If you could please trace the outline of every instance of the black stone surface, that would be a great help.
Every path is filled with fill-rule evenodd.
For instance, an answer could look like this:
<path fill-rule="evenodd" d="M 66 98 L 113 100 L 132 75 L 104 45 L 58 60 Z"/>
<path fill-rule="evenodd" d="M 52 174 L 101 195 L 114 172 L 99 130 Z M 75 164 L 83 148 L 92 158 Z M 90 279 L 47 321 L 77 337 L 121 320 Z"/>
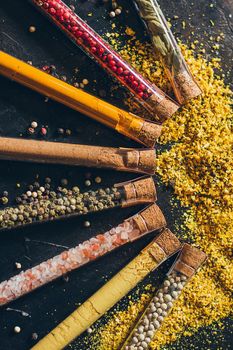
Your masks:
<path fill-rule="evenodd" d="M 10 304 L 11 308 L 23 310 L 29 313 L 31 317 L 24 317 L 12 311 L 7 311 L 5 307 L 0 310 L 0 350 L 27 350 L 36 342 L 30 337 L 34 331 L 41 338 L 75 309 L 77 305 L 85 300 L 140 251 L 152 238 L 152 233 L 149 237 L 119 250 L 70 274 L 68 283 L 60 279 Z M 106 100 L 118 105 L 122 105 L 122 92 L 118 91 L 112 97 L 108 92 L 115 83 L 93 62 L 88 58 L 42 16 L 25 0 L 14 0 L 6 1 L 0 0 L 0 49 L 25 61 L 32 61 L 35 66 L 41 67 L 47 64 L 55 64 L 60 75 L 66 75 L 70 80 L 74 75 L 74 68 L 79 67 L 78 80 L 85 78 L 91 80 L 86 90 L 98 95 L 100 89 L 107 92 Z M 41 125 L 48 125 L 49 129 L 47 139 L 107 146 L 138 146 L 137 144 L 82 115 L 52 101 L 45 102 L 44 97 L 0 76 L 0 135 L 19 137 L 22 133 L 25 138 L 25 130 L 34 119 Z M 114 210 L 85 217 L 20 229 L 9 232 L 1 232 L 0 257 L 0 281 L 16 274 L 15 261 L 20 262 L 25 269 L 59 253 L 62 249 L 32 241 L 35 240 L 46 241 L 71 247 L 100 231 L 105 231 L 141 208 L 129 208 L 124 210 Z M 216 35 L 222 31 L 225 35 L 225 40 L 219 51 L 219 55 L 222 59 L 227 81 L 231 81 L 230 71 L 232 54 L 232 24 L 229 15 L 231 9 L 230 1 L 211 1 L 200 0 L 192 2 L 191 0 L 172 1 L 162 0 L 161 5 L 168 17 L 179 16 L 179 20 L 173 21 L 176 34 L 185 41 L 197 38 L 204 43 L 208 57 L 212 56 L 211 43 L 207 38 L 211 35 Z M 64 177 L 69 179 L 69 186 L 76 184 L 83 186 L 86 172 L 91 171 L 84 168 L 0 161 L 0 192 L 8 189 L 11 202 L 18 193 L 23 192 L 28 184 L 33 182 L 38 173 L 41 183 L 46 176 L 52 177 L 54 186 Z M 68 4 L 74 4 L 77 12 L 101 34 L 111 30 L 111 22 L 108 17 L 109 5 L 101 5 L 97 0 L 85 1 L 67 1 Z M 128 25 L 134 29 L 139 37 L 144 37 L 143 27 L 131 1 L 118 1 L 123 8 L 122 15 L 113 20 L 117 25 L 124 27 Z M 159 204 L 162 208 L 172 229 L 180 209 L 173 209 L 169 201 L 172 190 L 161 185 L 158 188 Z M 92 177 L 101 176 L 103 180 L 102 185 L 106 186 L 135 177 L 136 175 L 91 169 Z M 192 337 L 190 341 L 200 349 L 216 349 L 215 345 L 209 345 L 204 335 L 201 344 L 198 337 Z M 59 127 L 69 128 L 73 130 L 72 136 L 68 138 L 57 137 L 56 130 Z M 230 348 L 230 333 L 220 331 L 222 349 Z M 155 285 L 159 283 L 168 267 L 167 265 L 160 269 L 158 274 L 150 279 Z M 22 328 L 21 334 L 14 334 L 13 329 L 16 324 Z M 91 227 L 83 229 L 83 220 L 91 220 Z M 177 348 L 190 348 L 185 339 Z M 35 33 L 29 33 L 28 28 L 33 24 L 37 29 Z M 76 349 L 87 350 L 88 346 L 83 344 Z M 182 20 L 186 20 L 186 28 L 182 29 Z M 25 245 L 25 238 L 32 240 Z M 215 26 L 210 25 L 210 19 L 214 21 Z M 16 188 L 16 183 L 20 184 L 21 188 Z"/>

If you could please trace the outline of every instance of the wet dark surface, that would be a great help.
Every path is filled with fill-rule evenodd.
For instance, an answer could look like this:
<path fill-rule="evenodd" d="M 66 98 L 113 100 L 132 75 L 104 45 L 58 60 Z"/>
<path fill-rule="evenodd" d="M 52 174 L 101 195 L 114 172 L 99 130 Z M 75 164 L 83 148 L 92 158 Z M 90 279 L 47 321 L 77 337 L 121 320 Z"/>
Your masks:
<path fill-rule="evenodd" d="M 31 317 L 24 317 L 12 311 L 6 311 L 6 306 L 0 310 L 0 350 L 27 350 L 36 342 L 31 339 L 33 331 L 42 337 L 74 310 L 77 304 L 85 300 L 140 251 L 152 238 L 152 234 L 142 240 L 112 253 L 91 264 L 69 274 L 69 281 L 58 280 L 10 304 L 11 308 L 23 310 L 29 313 Z M 44 18 L 25 0 L 16 0 L 6 1 L 0 0 L 0 49 L 26 61 L 32 61 L 34 66 L 55 65 L 60 75 L 65 75 L 70 79 L 77 75 L 77 81 L 87 78 L 90 82 L 86 90 L 98 95 L 101 90 L 108 92 L 115 83 L 93 62 L 88 58 Z M 137 144 L 82 115 L 52 101 L 45 102 L 44 97 L 0 76 L 0 135 L 18 137 L 25 132 L 31 121 L 36 120 L 40 126 L 48 125 L 48 139 L 97 145 L 122 147 L 137 146 Z M 99 232 L 107 230 L 141 208 L 129 208 L 124 210 L 118 209 L 61 222 L 57 222 L 5 232 L 1 232 L 0 257 L 0 282 L 16 273 L 15 262 L 20 262 L 24 270 L 60 252 L 61 248 L 33 242 L 37 240 L 50 242 L 71 247 Z M 172 1 L 162 0 L 161 5 L 168 17 L 179 16 L 178 20 L 172 20 L 176 34 L 186 42 L 197 39 L 204 43 L 207 57 L 213 56 L 212 43 L 207 39 L 211 35 L 216 36 L 222 31 L 225 35 L 224 43 L 220 45 L 219 55 L 223 60 L 223 67 L 226 73 L 226 81 L 230 82 L 229 70 L 231 66 L 232 48 L 232 23 L 230 23 L 230 1 Z M 63 166 L 30 164 L 16 162 L 0 161 L 0 191 L 8 190 L 10 201 L 24 191 L 27 185 L 33 182 L 38 173 L 41 184 L 46 176 L 53 178 L 53 186 L 56 186 L 61 178 L 67 178 L 70 186 L 78 183 L 82 188 L 88 169 Z M 144 37 L 143 27 L 131 1 L 118 1 L 123 7 L 122 15 L 110 22 L 108 15 L 109 5 L 100 5 L 97 0 L 87 1 L 70 1 L 65 2 L 76 5 L 76 11 L 101 34 L 111 30 L 112 21 L 123 28 L 128 25 L 134 29 L 139 37 Z M 172 230 L 176 218 L 179 214 L 179 209 L 172 209 L 169 199 L 172 190 L 159 185 L 158 192 L 159 203 Z M 135 175 L 104 170 L 91 169 L 92 178 L 98 175 L 102 177 L 102 185 L 106 186 L 136 177 Z M 56 130 L 59 127 L 72 129 L 72 136 L 68 138 L 57 137 Z M 112 95 L 107 93 L 106 99 L 121 106 L 122 91 Z M 225 330 L 224 334 L 220 332 L 222 348 L 227 349 L 230 344 L 230 336 Z M 208 341 L 203 340 L 200 346 L 198 336 L 189 340 L 200 349 L 209 349 Z M 155 285 L 162 279 L 168 266 L 164 266 L 152 280 Z M 14 334 L 13 329 L 16 324 L 22 328 L 21 334 Z M 36 33 L 29 33 L 28 29 L 31 24 L 37 28 Z M 83 228 L 84 219 L 92 223 L 90 228 Z M 84 350 L 88 347 L 84 345 L 76 349 Z M 182 21 L 186 21 L 186 27 L 182 29 Z M 25 245 L 25 238 L 32 240 Z M 21 184 L 20 188 L 16 188 L 16 183 Z M 75 68 L 79 68 L 79 72 L 75 74 Z M 209 21 L 214 21 L 214 27 Z M 210 349 L 215 349 L 214 344 Z"/>

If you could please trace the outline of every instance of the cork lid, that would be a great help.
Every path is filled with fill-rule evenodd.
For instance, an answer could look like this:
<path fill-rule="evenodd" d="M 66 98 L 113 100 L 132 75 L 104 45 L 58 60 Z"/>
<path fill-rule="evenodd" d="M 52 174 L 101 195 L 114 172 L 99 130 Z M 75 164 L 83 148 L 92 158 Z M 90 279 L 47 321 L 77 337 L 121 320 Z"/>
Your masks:
<path fill-rule="evenodd" d="M 198 248 L 194 247 L 189 244 L 185 243 L 183 246 L 181 251 L 175 263 L 174 264 L 174 269 L 186 275 L 187 276 L 191 277 L 195 272 L 204 262 L 207 258 L 206 254 Z"/>
<path fill-rule="evenodd" d="M 131 150 L 126 150 L 122 149 L 121 151 L 123 156 L 124 162 L 127 168 L 127 170 L 131 170 L 136 172 L 140 172 L 148 174 L 155 174 L 155 168 L 156 154 L 154 149 Z"/>
<path fill-rule="evenodd" d="M 152 204 L 143 210 L 132 217 L 132 219 L 136 224 L 140 230 L 141 234 L 150 232 L 161 229 L 166 226 L 166 220 L 160 208 L 156 204 Z"/>
<path fill-rule="evenodd" d="M 156 121 L 157 120 L 161 123 L 168 119 L 169 118 L 177 111 L 180 106 L 166 95 L 164 95 L 164 97 L 158 101 L 158 98 L 153 95 L 151 95 L 148 99 L 147 101 L 149 102 L 151 106 L 153 106 L 154 111 L 157 115 Z"/>
<path fill-rule="evenodd" d="M 152 177 L 144 177 L 137 179 L 133 180 L 123 183 L 115 185 L 115 187 L 123 187 L 125 198 L 122 202 L 122 207 L 139 204 L 148 203 L 152 203 L 156 201 L 157 197 L 155 185 L 154 181 Z"/>
<path fill-rule="evenodd" d="M 139 153 L 139 159 L 138 170 L 140 170 L 146 173 L 151 174 L 155 174 L 156 156 L 156 151 L 153 149 L 149 150 L 140 150 Z"/>
<path fill-rule="evenodd" d="M 183 69 L 185 70 L 181 70 L 174 76 L 172 81 L 174 86 L 174 90 L 176 94 L 177 99 L 180 104 L 184 104 L 185 103 L 189 100 L 200 95 L 202 92 L 199 86 L 188 69 Z"/>
<path fill-rule="evenodd" d="M 180 249 L 182 245 L 178 238 L 167 228 L 165 228 L 159 235 L 159 236 L 155 238 L 156 243 L 162 248 L 167 255 L 168 256 L 172 255 L 173 254 Z"/>
<path fill-rule="evenodd" d="M 162 126 L 157 124 L 150 121 L 144 121 L 143 125 L 138 136 L 139 140 L 144 144 L 149 147 L 154 147 L 156 141 L 159 137 L 161 133 L 162 127 Z"/>

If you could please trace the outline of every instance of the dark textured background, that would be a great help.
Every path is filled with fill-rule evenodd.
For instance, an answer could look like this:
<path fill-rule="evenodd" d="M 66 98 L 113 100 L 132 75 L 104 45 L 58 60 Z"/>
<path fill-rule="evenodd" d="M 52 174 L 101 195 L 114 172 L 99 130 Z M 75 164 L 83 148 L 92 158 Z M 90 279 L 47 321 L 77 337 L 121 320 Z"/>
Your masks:
<path fill-rule="evenodd" d="M 60 279 L 10 304 L 10 307 L 23 310 L 29 313 L 31 317 L 24 317 L 12 311 L 6 311 L 6 306 L 0 310 L 0 350 L 27 350 L 35 343 L 31 338 L 32 332 L 37 332 L 40 338 L 48 332 L 94 292 L 131 259 L 150 241 L 153 235 L 119 250 L 70 274 L 68 283 Z M 75 67 L 79 67 L 78 82 L 87 77 L 91 82 L 86 89 L 98 95 L 100 90 L 108 91 L 114 83 L 97 65 L 88 58 L 43 17 L 25 0 L 14 0 L 6 1 L 0 0 L 0 49 L 26 61 L 31 60 L 35 66 L 41 67 L 46 64 L 55 64 L 59 73 L 72 79 Z M 56 131 L 58 127 L 71 128 L 74 134 L 63 141 L 110 146 L 137 146 L 137 144 L 95 122 L 80 114 L 51 101 L 45 103 L 44 97 L 4 78 L 0 77 L 0 135 L 17 137 L 23 134 L 32 120 L 49 127 L 48 140 L 56 140 Z M 66 221 L 42 225 L 1 233 L 0 256 L 0 282 L 16 273 L 14 262 L 20 261 L 24 270 L 58 253 L 62 250 L 48 245 L 30 242 L 25 247 L 25 237 L 35 240 L 42 240 L 71 247 L 100 231 L 105 231 L 136 211 L 136 207 L 123 210 L 114 210 L 89 216 L 89 218 L 76 218 Z M 221 32 L 225 33 L 225 39 L 220 48 L 219 55 L 222 59 L 227 83 L 231 80 L 230 70 L 232 59 L 232 23 L 229 15 L 231 11 L 230 1 L 182 0 L 161 0 L 161 5 L 168 17 L 179 16 L 177 20 L 173 20 L 175 33 L 185 42 L 196 39 L 204 43 L 207 59 L 213 55 L 212 44 L 208 38 L 211 35 L 215 36 Z M 69 179 L 69 185 L 78 184 L 82 186 L 87 169 L 64 166 L 27 164 L 15 162 L 0 161 L 0 191 L 8 190 L 12 201 L 17 193 L 21 193 L 35 178 L 38 173 L 42 182 L 45 176 L 51 176 L 55 186 L 63 176 Z M 143 27 L 131 1 L 117 1 L 123 8 L 123 14 L 110 22 L 108 15 L 109 5 L 100 5 L 97 0 L 87 1 L 67 1 L 68 4 L 75 4 L 77 12 L 101 34 L 111 30 L 111 23 L 115 22 L 117 26 L 123 27 L 127 24 L 134 29 L 139 37 L 144 37 Z M 165 213 L 170 226 L 172 229 L 176 218 L 179 214 L 179 209 L 173 210 L 169 202 L 171 190 L 160 185 L 158 190 L 159 202 Z M 100 175 L 105 186 L 135 177 L 135 175 L 91 169 L 92 176 Z M 209 335 L 216 338 L 210 347 L 215 350 L 219 341 L 223 349 L 230 348 L 230 332 L 218 331 L 214 336 L 209 329 Z M 198 335 L 182 342 L 182 347 L 189 349 L 190 341 L 200 349 L 210 349 L 205 333 L 200 344 Z M 159 271 L 158 277 L 152 276 L 150 280 L 157 286 L 168 267 L 164 265 Z M 122 94 L 118 91 L 114 96 L 107 95 L 106 99 L 120 106 Z M 85 219 L 91 220 L 91 227 L 87 229 L 82 228 Z M 23 329 L 19 335 L 14 334 L 13 329 L 16 324 Z M 37 31 L 33 34 L 28 32 L 29 25 L 36 25 Z M 88 349 L 88 345 L 80 345 L 80 340 L 76 349 L 84 350 Z M 182 29 L 182 20 L 186 20 L 186 28 Z M 21 188 L 16 190 L 16 183 L 21 183 Z M 210 19 L 215 22 L 214 27 L 210 23 Z M 87 16 L 91 11 L 94 16 Z M 182 349 L 179 343 L 176 348 Z M 193 30 L 195 35 L 190 34 Z"/>

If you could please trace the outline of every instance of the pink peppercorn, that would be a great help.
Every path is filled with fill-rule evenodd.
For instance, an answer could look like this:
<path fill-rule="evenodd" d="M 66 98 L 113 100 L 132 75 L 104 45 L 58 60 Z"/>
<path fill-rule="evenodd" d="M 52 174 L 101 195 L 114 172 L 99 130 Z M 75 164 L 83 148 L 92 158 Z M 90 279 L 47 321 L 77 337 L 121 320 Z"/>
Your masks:
<path fill-rule="evenodd" d="M 130 75 L 129 77 L 129 81 L 133 83 L 135 78 L 134 79 L 134 75 Z"/>
<path fill-rule="evenodd" d="M 117 69 L 117 72 L 120 76 L 123 72 L 123 69 L 124 68 L 120 67 Z"/>
<path fill-rule="evenodd" d="M 142 91 L 137 94 L 141 97 L 143 97 L 144 93 Z"/>
<path fill-rule="evenodd" d="M 41 135 L 44 136 L 47 134 L 47 129 L 44 127 L 42 127 L 40 131 Z"/>
<path fill-rule="evenodd" d="M 94 53 L 96 53 L 97 49 L 95 46 L 92 46 L 91 48 L 91 52 Z"/>
<path fill-rule="evenodd" d="M 88 40 L 88 38 L 91 36 L 86 32 L 84 32 L 83 35 L 83 39 Z"/>
<path fill-rule="evenodd" d="M 104 48 L 100 47 L 98 49 L 98 54 L 101 55 L 104 53 Z"/>
<path fill-rule="evenodd" d="M 140 84 L 138 88 L 139 91 L 144 91 L 146 87 L 145 86 L 144 84 Z"/>
<path fill-rule="evenodd" d="M 64 15 L 63 15 L 65 20 L 68 20 L 70 18 L 70 14 L 67 12 L 65 12 Z"/>
<path fill-rule="evenodd" d="M 116 61 L 114 60 L 110 60 L 109 63 L 110 66 L 115 66 L 116 65 Z"/>
<path fill-rule="evenodd" d="M 82 37 L 83 36 L 83 32 L 81 31 L 76 31 L 76 34 L 75 32 L 76 37 Z"/>
<path fill-rule="evenodd" d="M 55 15 L 56 14 L 56 10 L 52 7 L 53 8 L 49 8 L 49 12 L 51 15 Z"/>
<path fill-rule="evenodd" d="M 64 9 L 61 8 L 57 10 L 57 16 L 60 16 L 58 17 L 63 16 L 64 12 Z"/>
<path fill-rule="evenodd" d="M 138 83 L 135 79 L 132 83 L 132 85 L 135 89 L 136 88 L 138 87 Z"/>
<path fill-rule="evenodd" d="M 44 8 L 47 9 L 49 8 L 49 4 L 45 2 L 43 5 Z"/>
<path fill-rule="evenodd" d="M 113 58 L 114 58 L 112 54 L 108 54 L 107 57 L 109 61 L 113 60 Z"/>
<path fill-rule="evenodd" d="M 78 31 L 79 28 L 77 26 L 73 26 L 72 28 L 72 32 L 75 33 L 77 31 Z"/>

